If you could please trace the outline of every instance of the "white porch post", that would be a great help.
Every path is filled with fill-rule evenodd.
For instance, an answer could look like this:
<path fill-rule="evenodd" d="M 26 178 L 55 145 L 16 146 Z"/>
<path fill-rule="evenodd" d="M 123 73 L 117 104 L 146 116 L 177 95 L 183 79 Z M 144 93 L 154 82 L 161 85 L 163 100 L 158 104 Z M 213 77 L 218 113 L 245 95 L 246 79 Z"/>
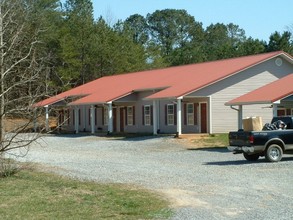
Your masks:
<path fill-rule="evenodd" d="M 45 107 L 45 128 L 48 133 L 49 130 L 49 109 L 47 108 L 49 108 L 47 104 Z"/>
<path fill-rule="evenodd" d="M 91 127 L 91 133 L 94 134 L 95 132 L 95 114 L 94 110 L 95 112 L 95 108 L 92 104 L 90 108 L 90 113 Z"/>
<path fill-rule="evenodd" d="M 158 118 L 157 117 L 158 113 L 157 115 L 157 101 L 155 100 L 153 100 L 153 134 L 156 135 L 157 135 L 158 126 L 156 125 L 158 125 L 157 122 Z"/>
<path fill-rule="evenodd" d="M 111 102 L 109 103 L 108 104 L 108 132 L 111 133 L 113 132 L 113 115 L 112 102 Z"/>
<path fill-rule="evenodd" d="M 34 116 L 33 120 L 34 126 L 34 132 L 37 132 L 37 110 L 35 107 L 34 112 Z"/>
<path fill-rule="evenodd" d="M 212 116 L 212 98 L 213 97 L 209 96 L 209 106 L 208 104 L 209 112 L 209 117 L 208 115 L 209 119 L 209 133 L 212 134 L 213 132 Z"/>
<path fill-rule="evenodd" d="M 182 115 L 181 113 L 182 109 L 182 105 L 181 100 L 182 102 L 182 97 L 181 97 L 177 99 L 177 135 L 181 135 L 182 133 L 182 117 L 181 119 Z"/>
<path fill-rule="evenodd" d="M 75 107 L 74 112 L 75 116 L 74 119 L 75 129 L 75 133 L 78 134 L 79 132 L 79 108 L 77 107 Z"/>
<path fill-rule="evenodd" d="M 83 113 L 80 115 L 83 115 L 83 130 L 85 133 L 86 129 L 86 121 L 87 123 L 86 116 L 86 109 L 87 111 L 86 106 L 83 106 Z"/>
<path fill-rule="evenodd" d="M 238 114 L 238 129 L 242 129 L 243 127 L 242 119 L 243 117 L 243 106 L 241 105 L 239 105 Z"/>
<path fill-rule="evenodd" d="M 273 117 L 277 117 L 277 104 L 273 103 Z"/>

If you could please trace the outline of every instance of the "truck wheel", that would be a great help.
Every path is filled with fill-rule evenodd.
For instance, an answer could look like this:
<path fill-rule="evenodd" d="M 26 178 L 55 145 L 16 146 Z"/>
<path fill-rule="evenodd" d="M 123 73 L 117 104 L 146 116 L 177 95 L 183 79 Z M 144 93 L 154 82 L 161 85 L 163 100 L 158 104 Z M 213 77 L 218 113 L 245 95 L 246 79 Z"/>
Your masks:
<path fill-rule="evenodd" d="M 246 153 L 243 153 L 244 158 L 248 161 L 257 161 L 259 159 L 259 155 L 257 154 L 252 154 L 250 155 Z"/>
<path fill-rule="evenodd" d="M 265 157 L 267 161 L 272 162 L 277 162 L 281 160 L 283 155 L 283 151 L 281 147 L 277 144 L 271 144 L 267 149 L 265 153 Z"/>

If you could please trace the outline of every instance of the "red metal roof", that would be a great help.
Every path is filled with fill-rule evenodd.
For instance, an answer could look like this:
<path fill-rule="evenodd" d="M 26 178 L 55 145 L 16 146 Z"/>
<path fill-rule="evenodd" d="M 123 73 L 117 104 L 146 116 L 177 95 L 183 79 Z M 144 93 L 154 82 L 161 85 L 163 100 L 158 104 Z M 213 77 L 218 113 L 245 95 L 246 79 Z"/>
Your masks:
<path fill-rule="evenodd" d="M 293 95 L 293 73 L 287 76 L 277 80 L 267 85 L 266 85 L 239 97 L 230 101 L 227 103 L 224 104 L 226 105 L 242 105 L 257 104 L 272 103 L 287 97 L 291 95 Z"/>
<path fill-rule="evenodd" d="M 38 103 L 34 106 L 44 106 L 53 104 L 68 97 L 75 96 L 84 96 L 69 104 L 73 105 L 80 105 L 105 103 L 117 100 L 117 99 L 132 93 L 136 90 L 162 88 L 160 91 L 148 97 L 150 99 L 176 98 L 180 97 L 214 83 L 248 68 L 252 66 L 277 56 L 282 56 L 292 60 L 290 56 L 283 52 L 279 51 L 275 52 L 242 57 L 217 61 L 180 66 L 161 69 L 144 71 L 118 75 L 103 77 L 67 91 Z"/>

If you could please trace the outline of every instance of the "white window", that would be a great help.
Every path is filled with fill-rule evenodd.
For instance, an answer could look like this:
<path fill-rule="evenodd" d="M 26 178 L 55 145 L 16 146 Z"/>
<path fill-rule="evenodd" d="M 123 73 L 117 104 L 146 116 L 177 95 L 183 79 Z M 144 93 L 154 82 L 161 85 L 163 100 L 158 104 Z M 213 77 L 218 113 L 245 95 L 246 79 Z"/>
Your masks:
<path fill-rule="evenodd" d="M 167 125 L 174 125 L 174 105 L 172 104 L 168 104 L 167 107 Z"/>
<path fill-rule="evenodd" d="M 144 106 L 144 125 L 151 125 L 151 110 L 149 105 L 145 105 L 147 106 Z"/>
<path fill-rule="evenodd" d="M 192 103 L 188 103 L 187 106 L 187 124 L 190 125 L 194 125 L 194 104 Z"/>
<path fill-rule="evenodd" d="M 103 111 L 104 111 L 103 115 L 104 114 L 103 122 L 104 120 L 104 125 L 108 125 L 109 116 L 108 113 L 108 107 L 104 107 Z"/>
<path fill-rule="evenodd" d="M 133 107 L 131 106 L 132 107 L 127 107 L 127 125 L 133 125 Z"/>

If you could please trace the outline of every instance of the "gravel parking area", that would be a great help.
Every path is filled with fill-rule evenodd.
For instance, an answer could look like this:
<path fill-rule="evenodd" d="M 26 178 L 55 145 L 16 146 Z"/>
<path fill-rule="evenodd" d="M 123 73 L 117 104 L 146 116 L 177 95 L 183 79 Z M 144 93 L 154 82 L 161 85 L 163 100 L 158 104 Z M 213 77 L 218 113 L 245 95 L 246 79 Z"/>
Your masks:
<path fill-rule="evenodd" d="M 54 167 L 56 172 L 73 177 L 101 182 L 121 183 L 132 184 L 159 192 L 170 200 L 175 211 L 174 219 L 277 219 L 292 219 L 293 215 L 293 155 L 284 156 L 283 160 L 278 163 L 268 163 L 263 159 L 253 163 L 245 161 L 242 155 L 234 155 L 225 149 L 212 149 L 190 150 L 184 141 L 175 139 L 171 137 L 157 137 L 135 138 L 123 140 L 116 140 L 93 136 L 74 136 L 70 135 L 56 136 L 44 136 L 38 143 L 32 146 L 27 156 L 21 160 L 37 162 Z"/>

